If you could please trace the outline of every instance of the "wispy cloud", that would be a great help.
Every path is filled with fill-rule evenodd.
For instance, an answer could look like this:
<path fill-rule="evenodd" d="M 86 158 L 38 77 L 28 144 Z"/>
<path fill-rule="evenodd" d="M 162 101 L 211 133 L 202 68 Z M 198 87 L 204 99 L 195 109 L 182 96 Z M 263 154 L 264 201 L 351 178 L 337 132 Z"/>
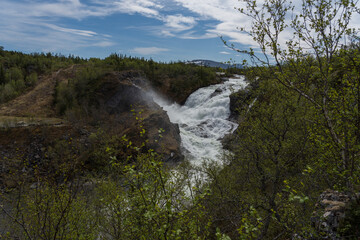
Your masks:
<path fill-rule="evenodd" d="M 214 37 L 223 36 L 229 38 L 229 41 L 252 45 L 254 42 L 247 34 L 241 33 L 237 30 L 237 27 L 251 27 L 251 20 L 246 17 L 242 15 L 234 8 L 241 6 L 242 3 L 236 1 L 230 0 L 199 0 L 195 1 L 191 0 L 174 0 L 180 5 L 185 8 L 189 11 L 193 13 L 197 14 L 202 21 L 212 20 L 217 22 L 213 26 L 209 26 L 205 31 L 205 33 L 201 36 L 197 36 L 193 34 L 189 35 L 188 38 L 193 38 L 197 39 Z"/>
<path fill-rule="evenodd" d="M 139 47 L 132 49 L 132 51 L 130 52 L 136 53 L 142 55 L 155 55 L 164 52 L 168 51 L 170 50 L 165 48 L 151 47 Z"/>
<path fill-rule="evenodd" d="M 79 29 L 69 28 L 46 23 L 37 20 L 33 21 L 27 21 L 27 18 L 20 18 L 10 24 L 1 24 L 3 16 L 0 16 L 0 42 L 5 43 L 9 42 L 13 45 L 28 51 L 45 51 L 43 52 L 73 51 L 82 48 L 91 46 L 106 47 L 110 46 L 114 44 L 109 37 L 92 31 Z"/>
<path fill-rule="evenodd" d="M 124 14 L 139 14 L 149 18 L 157 19 L 163 25 L 148 27 L 143 31 L 151 31 L 155 34 L 170 37 L 176 37 L 177 34 L 191 29 L 196 25 L 196 19 L 191 16 L 185 16 L 178 13 L 173 14 L 161 13 L 165 7 L 166 1 L 160 0 L 92 0 L 86 2 L 82 0 L 56 0 L 52 1 L 42 0 L 21 0 L 17 1 L 9 0 L 2 0 L 0 12 L 0 40 L 9 42 L 20 45 L 29 45 L 29 39 L 33 40 L 32 46 L 36 45 L 36 51 L 44 51 L 49 49 L 56 51 L 57 49 L 70 50 L 80 47 L 92 46 L 107 47 L 113 45 L 110 34 L 99 33 L 99 30 L 79 29 L 66 25 L 64 19 L 73 19 L 81 21 L 87 18 L 106 17 L 117 13 Z"/>
<path fill-rule="evenodd" d="M 43 24 L 43 26 L 45 26 L 51 29 L 61 32 L 73 34 L 82 36 L 87 37 L 92 37 L 98 35 L 96 32 L 86 30 L 82 30 L 67 28 L 60 27 L 52 24 Z"/>
<path fill-rule="evenodd" d="M 196 23 L 196 20 L 192 17 L 186 17 L 180 14 L 176 14 L 178 15 L 170 15 L 165 17 L 164 20 L 166 26 L 175 31 L 183 31 L 188 30 L 193 28 Z"/>
<path fill-rule="evenodd" d="M 197 33 L 196 31 L 189 31 L 183 34 L 178 36 L 179 38 L 186 39 L 207 39 L 219 37 L 220 35 L 215 32 L 207 32 L 204 34 Z"/>
<path fill-rule="evenodd" d="M 231 53 L 224 51 L 222 51 L 218 53 L 223 54 L 227 55 L 231 54 Z"/>
<path fill-rule="evenodd" d="M 173 0 L 178 3 L 178 4 L 194 14 L 197 14 L 199 19 L 203 21 L 210 20 L 214 20 L 218 22 L 212 27 L 208 27 L 205 34 L 202 36 L 209 36 L 220 35 L 226 37 L 231 42 L 239 43 L 256 47 L 257 45 L 250 36 L 246 33 L 238 31 L 236 27 L 242 27 L 246 29 L 250 29 L 252 25 L 252 19 L 240 13 L 237 9 L 241 8 L 245 8 L 245 3 L 241 1 L 231 0 Z M 355 14 L 350 22 L 352 27 L 359 29 L 360 27 L 360 14 Z M 283 44 L 292 36 L 288 29 L 280 36 L 280 43 Z M 295 7 L 295 13 L 302 5 L 300 0 L 294 0 L 293 3 Z M 265 2 L 262 0 L 258 0 L 257 5 L 259 6 Z M 287 19 L 291 19 L 289 15 Z M 193 33 L 189 37 L 193 36 Z"/>
<path fill-rule="evenodd" d="M 116 1 L 108 1 L 107 7 L 112 5 L 114 6 L 113 10 L 114 12 L 118 12 L 130 14 L 134 14 L 136 13 L 151 17 L 157 17 L 160 15 L 159 10 L 163 8 L 163 6 L 159 4 L 158 5 L 155 1 L 145 0 L 120 0 Z"/>
<path fill-rule="evenodd" d="M 111 36 L 99 33 L 92 30 L 75 28 L 66 26 L 60 19 L 65 18 L 71 18 L 80 19 L 91 16 L 105 16 L 109 10 L 95 6 L 87 6 L 81 3 L 80 0 L 62 0 L 50 3 L 46 1 L 15 1 L 3 0 L 0 10 L 0 41 L 3 43 L 10 43 L 14 46 L 29 51 L 49 51 L 53 52 L 62 51 L 72 51 L 80 48 L 92 46 L 107 47 L 114 44 L 111 40 Z"/>
<path fill-rule="evenodd" d="M 154 19 L 152 27 L 147 24 L 133 24 L 140 30 L 156 36 L 186 39 L 202 39 L 217 38 L 221 35 L 225 37 L 229 42 L 245 44 L 254 47 L 256 45 L 250 36 L 235 29 L 239 27 L 250 28 L 252 23 L 249 18 L 239 13 L 234 7 L 244 7 L 242 1 L 230 0 L 51 0 L 1 0 L 0 17 L 0 41 L 14 43 L 20 46 L 30 45 L 39 50 L 49 49 L 52 51 L 73 49 L 86 46 L 108 47 L 115 44 L 110 32 L 102 32 L 103 30 L 80 24 L 76 26 L 69 25 L 69 21 L 80 23 L 88 19 L 103 19 L 111 15 L 122 14 L 140 15 L 150 19 Z M 134 51 L 143 54 L 160 53 L 169 49 L 163 48 L 135 48 Z M 357 28 L 360 24 L 360 15 L 356 14 L 352 22 Z M 300 0 L 294 0 L 296 5 Z M 285 34 L 284 39 L 291 34 Z"/>

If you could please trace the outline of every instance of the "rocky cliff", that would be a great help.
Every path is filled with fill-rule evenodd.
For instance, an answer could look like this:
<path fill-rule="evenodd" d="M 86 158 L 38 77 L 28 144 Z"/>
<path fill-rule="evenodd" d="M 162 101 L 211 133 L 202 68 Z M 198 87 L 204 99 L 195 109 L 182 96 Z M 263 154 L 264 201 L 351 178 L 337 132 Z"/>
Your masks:
<path fill-rule="evenodd" d="M 96 143 L 92 142 L 91 136 L 96 135 L 101 128 L 107 138 L 112 137 L 120 138 L 124 135 L 128 136 L 135 145 L 146 141 L 146 149 L 152 149 L 159 154 L 165 162 L 174 163 L 180 161 L 183 157 L 180 151 L 180 138 L 178 125 L 171 123 L 165 111 L 153 101 L 152 97 L 144 90 L 149 87 L 147 80 L 139 71 L 127 71 L 125 72 L 113 72 L 106 74 L 99 79 L 99 84 L 94 94 L 91 109 L 92 113 L 84 117 L 78 115 L 76 111 L 67 113 L 66 117 L 50 118 L 41 113 L 48 113 L 53 101 L 51 93 L 47 93 L 47 101 L 42 104 L 37 105 L 38 111 L 32 111 L 36 116 L 28 116 L 28 111 L 22 106 L 26 103 L 34 105 L 41 100 L 45 99 L 43 94 L 36 94 L 37 88 L 27 94 L 30 98 L 22 96 L 0 107 L 0 189 L 4 187 L 16 187 L 18 179 L 11 173 L 22 168 L 25 175 L 33 175 L 33 165 L 41 169 L 41 174 L 46 176 L 57 172 L 58 167 L 68 160 L 70 164 L 75 164 L 77 168 L 97 171 L 97 165 L 90 162 L 89 158 L 96 147 Z M 10 112 L 4 110 L 11 109 L 5 106 L 15 106 L 21 99 L 22 107 L 12 109 L 17 113 L 13 117 Z M 56 86 L 50 76 L 48 80 L 39 83 L 51 89 Z M 54 108 L 50 114 L 55 114 Z M 69 152 L 64 152 L 65 148 Z"/>
<path fill-rule="evenodd" d="M 145 89 L 150 88 L 146 78 L 142 76 L 140 72 L 128 71 L 126 72 L 116 72 L 107 74 L 103 79 L 102 84 L 98 91 L 98 100 L 101 107 L 105 109 L 107 113 L 116 117 L 117 121 L 121 122 L 125 126 L 124 130 L 124 134 L 134 133 L 138 131 L 139 125 L 143 127 L 145 131 L 145 139 L 148 139 L 148 147 L 163 155 L 165 161 L 178 161 L 182 159 L 180 148 L 180 133 L 178 125 L 171 123 L 167 114 L 159 105 L 154 102 L 151 96 Z"/>

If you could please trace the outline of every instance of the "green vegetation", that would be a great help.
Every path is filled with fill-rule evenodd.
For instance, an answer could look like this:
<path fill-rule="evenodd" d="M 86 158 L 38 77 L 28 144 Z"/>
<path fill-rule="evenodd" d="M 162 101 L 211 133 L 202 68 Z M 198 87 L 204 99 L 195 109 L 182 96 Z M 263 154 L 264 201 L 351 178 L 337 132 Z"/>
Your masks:
<path fill-rule="evenodd" d="M 35 85 L 40 75 L 48 74 L 57 70 L 73 64 L 82 63 L 86 61 L 78 57 L 71 56 L 67 57 L 59 55 L 54 55 L 50 53 L 45 54 L 43 53 L 25 54 L 18 52 L 10 51 L 6 51 L 0 46 L 0 103 L 8 101 L 23 93 L 26 89 Z"/>
<path fill-rule="evenodd" d="M 294 8 L 286 1 L 269 0 L 263 5 L 257 5 L 256 1 L 244 0 L 246 8 L 238 10 L 253 19 L 253 25 L 249 34 L 259 44 L 261 55 L 251 51 L 236 50 L 234 45 L 228 45 L 233 49 L 246 54 L 251 58 L 253 66 L 249 67 L 245 75 L 250 83 L 250 88 L 238 93 L 239 105 L 239 128 L 230 145 L 235 154 L 228 165 L 221 171 L 212 171 L 212 193 L 208 201 L 209 213 L 223 232 L 234 238 L 245 236 L 249 239 L 289 239 L 296 235 L 305 239 L 325 237 L 326 233 L 312 228 L 310 220 L 320 193 L 328 188 L 346 192 L 353 198 L 359 189 L 360 170 L 359 145 L 359 111 L 360 87 L 359 76 L 360 50 L 358 40 L 354 30 L 348 28 L 350 18 L 358 10 L 354 1 L 303 1 L 301 13 L 290 22 L 285 21 Z M 348 239 L 355 239 L 359 237 L 356 231 L 358 202 L 352 206 L 353 211 L 347 215 L 344 225 L 337 234 Z M 288 29 L 293 30 L 295 38 L 281 45 L 280 38 Z M 346 38 L 351 40 L 346 46 L 339 43 Z"/>
<path fill-rule="evenodd" d="M 17 166 L 6 174 L 14 175 L 15 187 L 4 190 L 0 204 L 2 211 L 0 221 L 9 223 L 0 236 L 5 239 L 252 239 L 326 239 L 327 233 L 313 226 L 311 219 L 314 211 L 320 194 L 328 188 L 344 192 L 355 199 L 349 206 L 337 232 L 339 239 L 359 239 L 359 230 L 360 150 L 360 50 L 359 39 L 348 25 L 352 15 L 359 11 L 355 1 L 304 0 L 300 14 L 287 23 L 286 18 L 294 9 L 286 0 L 267 0 L 259 7 L 255 1 L 243 0 L 247 8 L 238 10 L 253 19 L 253 26 L 249 33 L 259 45 L 262 56 L 258 55 L 252 50 L 236 50 L 251 57 L 252 63 L 244 72 L 250 87 L 234 94 L 238 101 L 238 129 L 227 145 L 234 154 L 226 156 L 224 168 L 209 163 L 200 170 L 208 175 L 209 183 L 188 188 L 188 175 L 193 169 L 185 164 L 176 172 L 171 171 L 158 154 L 146 147 L 145 130 L 140 121 L 136 134 L 142 139 L 116 135 L 116 126 L 106 129 L 100 128 L 89 136 L 91 149 L 82 149 L 82 142 L 67 138 L 56 142 L 47 148 L 43 161 L 37 162 L 19 161 L 25 158 L 7 159 L 6 164 Z M 67 82 L 58 82 L 54 103 L 60 115 L 72 110 L 89 112 L 89 108 L 96 107 L 95 93 L 104 74 L 114 71 L 138 70 L 148 78 L 154 87 L 181 103 L 195 89 L 218 81 L 214 69 L 180 63 L 162 63 L 113 54 L 104 60 L 90 59 L 82 62 L 82 68 Z M 26 82 L 35 82 L 41 71 L 28 72 L 18 65 L 6 65 L 2 59 L 0 73 L 3 95 L 8 100 L 26 88 Z M 296 38 L 280 45 L 280 36 L 290 29 Z M 340 44 L 345 38 L 350 39 L 345 46 Z M 2 50 L 2 56 L 11 54 Z"/>
<path fill-rule="evenodd" d="M 87 108 L 95 104 L 94 95 L 100 84 L 100 78 L 105 75 L 106 69 L 94 66 L 94 64 L 87 64 L 82 69 L 78 71 L 73 79 L 70 79 L 66 82 L 61 82 L 57 84 L 55 91 L 55 97 L 54 102 L 57 112 L 62 116 L 67 110 L 78 109 L 83 108 L 84 111 L 88 112 Z"/>
<path fill-rule="evenodd" d="M 133 70 L 139 70 L 143 72 L 157 90 L 174 100 L 180 103 L 184 103 L 187 97 L 198 88 L 217 83 L 221 80 L 216 78 L 216 71 L 222 71 L 221 69 L 217 69 L 189 64 L 181 62 L 160 63 L 150 60 L 139 59 L 116 54 L 113 54 L 104 59 L 104 64 L 111 67 L 114 71 Z"/>
<path fill-rule="evenodd" d="M 152 87 L 164 95 L 177 102 L 184 103 L 188 96 L 193 92 L 199 88 L 221 82 L 220 78 L 216 76 L 216 71 L 220 71 L 220 69 L 205 67 L 182 63 L 184 62 L 159 63 L 149 60 L 122 56 L 122 55 L 113 54 L 103 60 L 95 59 L 91 59 L 86 64 L 82 64 L 79 71 L 77 71 L 74 77 L 65 82 L 58 83 L 55 94 L 55 104 L 58 114 L 63 115 L 67 110 L 76 109 L 80 109 L 89 115 L 89 109 L 97 105 L 94 93 L 101 85 L 101 79 L 108 73 L 115 71 L 121 72 L 124 71 L 133 71 L 136 75 L 140 74 L 150 81 Z"/>
<path fill-rule="evenodd" d="M 252 90 L 250 102 L 254 102 L 250 110 L 247 104 L 239 114 L 244 117 L 240 123 L 236 136 L 236 142 L 232 143 L 235 156 L 230 160 L 230 164 L 219 172 L 211 171 L 213 180 L 212 193 L 207 204 L 209 213 L 222 230 L 234 239 L 243 234 L 249 229 L 238 229 L 245 224 L 254 224 L 261 219 L 261 225 L 253 236 L 269 239 L 273 239 L 281 232 L 285 237 L 291 237 L 291 233 L 299 233 L 303 224 L 310 223 L 309 216 L 315 203 L 309 200 L 309 196 L 316 198 L 320 189 L 312 185 L 314 179 L 304 175 L 306 168 L 316 157 L 314 149 L 309 140 L 308 125 L 303 116 L 311 116 L 306 100 L 298 97 L 264 73 L 268 78 L 259 80 L 257 88 Z M 255 210 L 258 217 L 251 216 Z M 215 206 L 222 206 L 220 209 Z"/>
<path fill-rule="evenodd" d="M 101 76 L 106 72 L 132 70 L 141 71 L 145 77 L 147 77 L 155 88 L 172 99 L 180 103 L 185 102 L 186 98 L 194 91 L 199 88 L 211 84 L 217 83 L 221 80 L 216 77 L 216 71 L 222 71 L 224 70 L 188 64 L 181 62 L 160 63 L 142 58 L 129 57 L 118 54 L 112 54 L 103 60 L 95 58 L 87 59 L 78 58 L 71 55 L 67 57 L 60 55 L 46 54 L 42 53 L 24 54 L 19 52 L 7 51 L 1 47 L 0 52 L 0 103 L 6 102 L 18 96 L 31 87 L 35 85 L 39 77 L 54 72 L 58 70 L 75 64 L 83 67 L 88 70 L 84 70 L 80 73 L 70 82 L 68 87 L 77 85 L 76 89 L 67 91 L 84 91 L 79 84 L 86 84 L 86 76 Z M 65 108 L 62 105 L 60 112 Z M 66 87 L 60 86 L 61 90 Z"/>
<path fill-rule="evenodd" d="M 2 239 L 99 239 L 165 239 L 208 239 L 210 221 L 204 218 L 204 207 L 201 203 L 207 192 L 190 196 L 186 192 L 187 177 L 169 171 L 155 152 L 146 149 L 144 144 L 136 145 L 131 139 L 124 136 L 116 142 L 102 138 L 107 136 L 100 132 L 92 137 L 92 141 L 97 141 L 101 147 L 94 149 L 93 154 L 99 156 L 104 154 L 103 159 L 110 156 L 101 166 L 104 171 L 97 173 L 92 172 L 93 177 L 83 175 L 82 169 L 86 164 L 87 159 L 81 158 L 84 153 L 75 141 L 70 138 L 66 141 L 60 141 L 53 147 L 48 149 L 45 158 L 52 162 L 32 164 L 25 161 L 22 166 L 25 171 L 17 171 L 17 188 L 6 189 L 6 194 L 1 194 L 1 202 L 2 214 L 0 218 Z M 128 156 L 124 153 L 120 156 L 117 152 L 124 148 L 129 150 Z"/>

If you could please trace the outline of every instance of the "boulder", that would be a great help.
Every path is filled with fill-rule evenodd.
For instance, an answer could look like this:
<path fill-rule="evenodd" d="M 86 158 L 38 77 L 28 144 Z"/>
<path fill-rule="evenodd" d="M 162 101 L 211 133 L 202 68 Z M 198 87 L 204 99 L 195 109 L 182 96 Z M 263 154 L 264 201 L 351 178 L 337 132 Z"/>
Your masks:
<path fill-rule="evenodd" d="M 313 214 L 311 221 L 318 234 L 325 237 L 323 239 L 339 240 L 342 239 L 339 235 L 339 231 L 343 222 L 348 217 L 347 214 L 349 213 L 350 205 L 356 201 L 356 196 L 351 195 L 328 189 L 321 194 L 317 203 L 316 208 Z"/>
<path fill-rule="evenodd" d="M 223 92 L 223 89 L 219 87 L 219 88 L 216 89 L 210 96 L 210 98 L 212 98 L 218 95 Z"/>

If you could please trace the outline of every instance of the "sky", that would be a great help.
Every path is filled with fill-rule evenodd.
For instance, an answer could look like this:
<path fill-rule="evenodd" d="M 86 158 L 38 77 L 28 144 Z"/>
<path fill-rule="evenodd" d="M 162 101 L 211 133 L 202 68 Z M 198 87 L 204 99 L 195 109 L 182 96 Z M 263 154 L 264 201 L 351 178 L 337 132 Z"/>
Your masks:
<path fill-rule="evenodd" d="M 113 53 L 123 54 L 166 62 L 171 61 L 183 61 L 197 59 L 206 59 L 224 62 L 231 60 L 240 63 L 244 57 L 227 48 L 221 41 L 220 36 L 241 49 L 247 49 L 255 44 L 248 35 L 239 31 L 236 27 L 248 27 L 252 25 L 250 19 L 239 13 L 235 8 L 242 7 L 238 0 L 0 0 L 0 45 L 6 50 L 14 50 L 28 53 L 37 52 L 49 52 L 67 55 L 71 54 L 85 58 L 95 57 L 103 58 Z"/>
<path fill-rule="evenodd" d="M 49 52 L 67 55 L 71 54 L 85 58 L 96 57 L 103 58 L 113 53 L 149 58 L 159 61 L 181 61 L 197 59 L 206 59 L 218 61 L 240 60 L 240 56 L 224 46 L 219 36 L 223 36 L 231 42 L 246 43 L 249 37 L 236 29 L 239 23 L 243 22 L 242 16 L 233 8 L 238 4 L 238 0 L 0 0 L 0 45 L 7 50 L 23 51 L 27 53 L 38 52 Z"/>

